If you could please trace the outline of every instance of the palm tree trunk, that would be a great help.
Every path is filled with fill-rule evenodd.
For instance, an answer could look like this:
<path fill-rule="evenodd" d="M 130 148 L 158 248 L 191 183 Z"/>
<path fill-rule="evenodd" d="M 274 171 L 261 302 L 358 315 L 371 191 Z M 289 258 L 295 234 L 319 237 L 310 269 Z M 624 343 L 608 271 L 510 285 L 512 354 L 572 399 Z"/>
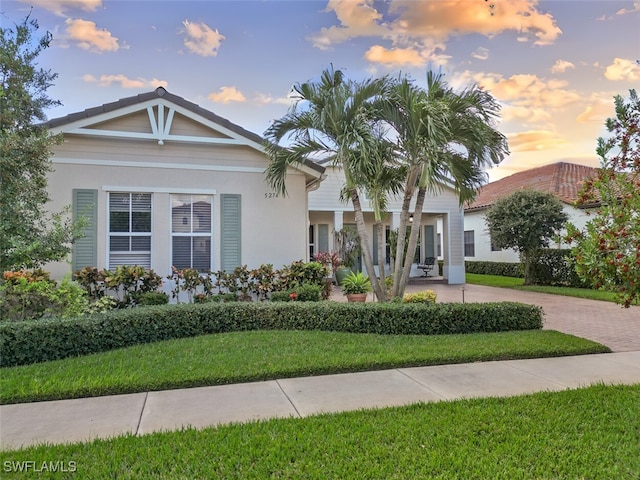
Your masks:
<path fill-rule="evenodd" d="M 381 290 L 380 285 L 376 276 L 371 253 L 363 214 L 358 194 L 356 189 L 352 187 L 350 194 L 354 209 L 356 224 L 361 246 L 361 251 L 367 272 L 371 282 L 373 290 L 378 299 L 386 298 L 385 293 Z"/>
<path fill-rule="evenodd" d="M 398 296 L 402 296 L 408 283 L 414 255 L 416 248 L 421 225 L 421 220 L 423 207 L 426 194 L 426 187 L 419 187 L 413 216 L 413 221 L 410 234 L 408 247 L 401 278 L 399 282 Z"/>
<path fill-rule="evenodd" d="M 377 296 L 380 302 L 387 301 L 387 291 L 385 277 L 386 279 L 385 264 L 385 247 L 386 245 L 384 231 L 384 226 L 381 219 L 376 221 L 377 241 L 378 245 L 378 249 L 377 253 L 378 259 L 378 271 L 381 284 L 381 289 L 384 294 L 383 296 Z"/>
<path fill-rule="evenodd" d="M 415 169 L 411 169 L 407 176 L 407 181 L 400 217 L 400 222 L 398 228 L 395 262 L 395 267 L 393 273 L 393 284 L 392 297 L 398 297 L 400 290 L 400 280 L 402 276 L 402 267 L 404 264 L 404 250 L 406 234 L 406 226 L 409 215 L 409 210 L 412 197 L 415 190 L 414 185 L 416 180 L 417 174 Z"/>

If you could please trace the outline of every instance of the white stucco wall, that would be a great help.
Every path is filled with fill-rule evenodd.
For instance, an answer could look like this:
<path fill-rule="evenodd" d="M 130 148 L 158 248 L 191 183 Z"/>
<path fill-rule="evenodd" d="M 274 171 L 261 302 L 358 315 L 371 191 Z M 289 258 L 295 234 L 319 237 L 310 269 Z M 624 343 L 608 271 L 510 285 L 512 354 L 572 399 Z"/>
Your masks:
<path fill-rule="evenodd" d="M 441 233 L 442 256 L 445 260 L 443 271 L 439 272 L 436 266 L 432 274 L 444 276 L 450 284 L 464 283 L 463 232 L 463 212 L 459 205 L 457 196 L 451 188 L 444 188 L 439 193 L 426 196 L 423 210 L 421 236 L 425 225 L 434 225 L 434 238 L 437 233 Z M 311 225 L 328 224 L 330 248 L 333 248 L 333 231 L 341 229 L 343 224 L 356 223 L 351 203 L 340 203 L 340 191 L 344 182 L 344 174 L 340 169 L 328 167 L 326 171 L 327 177 L 321 184 L 319 189 L 309 193 L 309 219 Z M 388 213 L 383 223 L 393 229 L 397 228 L 398 216 L 402 206 L 402 197 L 398 197 L 389 199 Z M 361 197 L 362 206 L 369 239 L 372 245 L 373 226 L 374 218 L 369 200 Z M 414 265 L 410 276 L 421 276 L 423 272 Z M 424 249 L 420 255 L 421 259 L 425 257 Z M 414 200 L 410 210 L 413 211 Z"/>
<path fill-rule="evenodd" d="M 263 263 L 272 263 L 277 268 L 292 261 L 307 258 L 306 228 L 307 222 L 305 175 L 292 169 L 287 178 L 288 197 L 277 197 L 265 181 L 264 171 L 268 160 L 257 150 L 241 146 L 190 145 L 186 143 L 169 143 L 159 146 L 156 142 L 100 138 L 94 142 L 89 138 L 66 135 L 64 143 L 56 148 L 53 160 L 54 171 L 49 175 L 50 208 L 54 212 L 72 203 L 72 189 L 90 189 L 98 191 L 97 214 L 97 268 L 107 268 L 108 252 L 108 192 L 149 192 L 152 196 L 152 234 L 151 267 L 161 275 L 169 275 L 171 268 L 171 194 L 202 194 L 213 195 L 212 270 L 220 269 L 220 194 L 241 194 L 241 262 L 253 269 Z M 59 262 L 46 266 L 54 278 L 60 278 L 71 271 L 70 263 Z"/>
<path fill-rule="evenodd" d="M 511 249 L 496 251 L 491 251 L 491 246 L 490 237 L 485 220 L 486 210 L 477 210 L 479 211 L 466 212 L 464 216 L 464 231 L 474 230 L 475 243 L 475 256 L 471 257 L 464 257 L 468 261 L 520 262 L 518 253 Z M 575 208 L 567 204 L 563 204 L 563 210 L 568 216 L 570 222 L 580 229 L 582 229 L 590 219 L 585 210 Z M 568 248 L 569 246 L 564 243 L 560 244 L 554 243 L 550 247 L 557 247 Z"/>

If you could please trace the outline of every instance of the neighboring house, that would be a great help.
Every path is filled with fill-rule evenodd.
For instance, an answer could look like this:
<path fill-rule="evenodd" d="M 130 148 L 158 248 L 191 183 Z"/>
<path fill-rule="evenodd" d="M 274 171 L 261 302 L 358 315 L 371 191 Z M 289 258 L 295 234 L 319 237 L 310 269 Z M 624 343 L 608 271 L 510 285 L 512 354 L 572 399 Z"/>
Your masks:
<path fill-rule="evenodd" d="M 420 246 L 416 256 L 417 261 L 424 262 L 425 257 L 438 257 L 443 259 L 443 271 L 439 273 L 437 263 L 431 275 L 441 275 L 449 284 L 460 284 L 465 282 L 465 276 L 463 252 L 463 211 L 459 204 L 458 196 L 451 187 L 445 186 L 437 196 L 427 196 L 425 200 L 420 235 Z M 347 226 L 355 226 L 355 217 L 351 203 L 340 203 L 340 190 L 344 184 L 344 174 L 341 168 L 327 166 L 326 177 L 317 190 L 309 193 L 309 256 L 322 252 L 332 252 L 336 250 L 334 243 L 334 234 Z M 373 211 L 366 196 L 362 195 L 361 200 L 370 243 L 373 250 L 374 262 L 377 266 L 377 237 L 374 225 Z M 388 214 L 384 221 L 387 238 L 390 231 L 397 228 L 400 217 L 402 198 L 393 198 L 389 203 Z M 411 271 L 410 276 L 422 276 L 423 272 L 417 268 L 416 262 Z"/>
<path fill-rule="evenodd" d="M 531 189 L 553 194 L 563 203 L 564 211 L 568 214 L 570 222 L 582 229 L 588 220 L 586 209 L 580 206 L 574 206 L 583 183 L 586 179 L 595 175 L 597 169 L 587 166 L 563 162 L 558 162 L 537 168 L 520 172 L 488 184 L 481 188 L 475 201 L 465 207 L 464 228 L 464 248 L 466 260 L 473 261 L 519 262 L 519 254 L 511 249 L 503 250 L 493 247 L 485 220 L 486 211 L 499 199 L 507 196 L 520 189 Z"/>
<path fill-rule="evenodd" d="M 53 168 L 48 180 L 53 212 L 71 204 L 75 215 L 85 216 L 89 221 L 85 236 L 74 245 L 69 264 L 63 262 L 46 266 L 56 278 L 86 266 L 105 268 L 134 264 L 152 268 L 161 275 L 169 274 L 173 265 L 179 268 L 193 267 L 202 270 L 230 270 L 244 263 L 253 269 L 263 263 L 271 263 L 277 268 L 294 260 L 307 259 L 308 192 L 317 187 L 323 176 L 324 168 L 312 162 L 289 170 L 286 181 L 288 197 L 277 196 L 266 182 L 264 173 L 269 161 L 262 147 L 262 138 L 162 88 L 49 121 L 47 125 L 53 133 L 63 133 L 64 143 L 54 147 Z"/>

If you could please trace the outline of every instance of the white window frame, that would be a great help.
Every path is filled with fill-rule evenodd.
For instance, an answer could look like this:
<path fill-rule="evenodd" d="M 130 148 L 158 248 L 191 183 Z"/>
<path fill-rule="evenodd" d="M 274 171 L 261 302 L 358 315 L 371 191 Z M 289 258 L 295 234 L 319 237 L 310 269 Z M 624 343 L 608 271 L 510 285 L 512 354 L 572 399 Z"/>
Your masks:
<path fill-rule="evenodd" d="M 475 230 L 465 230 L 463 236 L 464 256 L 467 257 L 471 257 L 471 258 L 475 257 Z M 466 235 L 467 237 L 467 233 L 471 233 L 473 236 L 473 242 L 471 243 L 467 242 Z M 467 246 L 470 245 L 473 249 L 473 254 L 469 255 L 467 253 Z"/>
<path fill-rule="evenodd" d="M 128 255 L 132 257 L 136 255 L 148 255 L 149 261 L 149 268 L 152 268 L 153 232 L 153 206 L 154 198 L 153 193 L 149 192 L 138 191 L 134 189 L 128 190 L 111 190 L 107 192 L 107 237 L 106 252 L 107 256 L 106 263 L 108 269 L 111 269 L 119 265 L 112 265 L 112 255 Z M 111 194 L 129 194 L 129 232 L 111 232 Z M 150 228 L 149 232 L 132 232 L 132 195 L 140 195 L 138 194 L 150 195 Z M 149 237 L 149 250 L 131 251 L 119 251 L 111 249 L 111 237 Z M 126 265 L 138 264 L 136 261 L 131 263 L 126 263 Z"/>
<path fill-rule="evenodd" d="M 215 196 L 211 191 L 203 192 L 183 192 L 175 192 L 170 194 L 170 213 L 169 224 L 170 246 L 170 260 L 171 266 L 175 266 L 173 261 L 174 251 L 174 237 L 187 237 L 192 239 L 195 237 L 208 237 L 210 242 L 209 263 L 209 271 L 214 271 L 214 205 Z M 209 197 L 210 203 L 210 232 L 193 232 L 193 196 L 205 196 Z M 179 196 L 186 196 L 190 196 L 189 203 L 191 207 L 190 216 L 190 232 L 174 232 L 173 227 L 173 198 Z M 190 266 L 185 268 L 194 268 L 193 248 L 191 246 L 190 253 Z"/>

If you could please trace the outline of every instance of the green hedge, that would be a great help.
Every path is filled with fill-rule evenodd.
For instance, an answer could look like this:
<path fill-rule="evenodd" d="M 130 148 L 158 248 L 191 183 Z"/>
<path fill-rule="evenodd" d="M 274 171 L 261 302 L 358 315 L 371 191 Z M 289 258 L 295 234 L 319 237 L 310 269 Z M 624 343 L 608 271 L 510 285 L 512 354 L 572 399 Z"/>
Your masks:
<path fill-rule="evenodd" d="M 4 323 L 0 324 L 0 366 L 10 366 L 33 363 L 89 354 L 123 347 L 169 339 L 224 332 L 263 329 L 296 330 L 322 330 L 361 333 L 394 334 L 442 334 L 537 329 L 542 328 L 542 310 L 535 306 L 507 302 L 499 303 L 445 303 L 428 306 L 413 304 L 384 304 L 372 303 L 358 304 L 327 302 L 234 302 L 140 307 L 126 310 L 116 310 L 87 317 Z"/>
<path fill-rule="evenodd" d="M 500 262 L 482 261 L 465 261 L 465 268 L 467 273 L 489 275 L 494 275 L 520 278 L 524 278 L 524 269 L 521 263 Z"/>
<path fill-rule="evenodd" d="M 577 274 L 575 268 L 574 260 L 569 249 L 541 249 L 533 254 L 530 275 L 530 283 L 536 285 L 543 285 L 562 286 L 584 288 L 588 287 L 587 283 L 580 279 Z"/>

